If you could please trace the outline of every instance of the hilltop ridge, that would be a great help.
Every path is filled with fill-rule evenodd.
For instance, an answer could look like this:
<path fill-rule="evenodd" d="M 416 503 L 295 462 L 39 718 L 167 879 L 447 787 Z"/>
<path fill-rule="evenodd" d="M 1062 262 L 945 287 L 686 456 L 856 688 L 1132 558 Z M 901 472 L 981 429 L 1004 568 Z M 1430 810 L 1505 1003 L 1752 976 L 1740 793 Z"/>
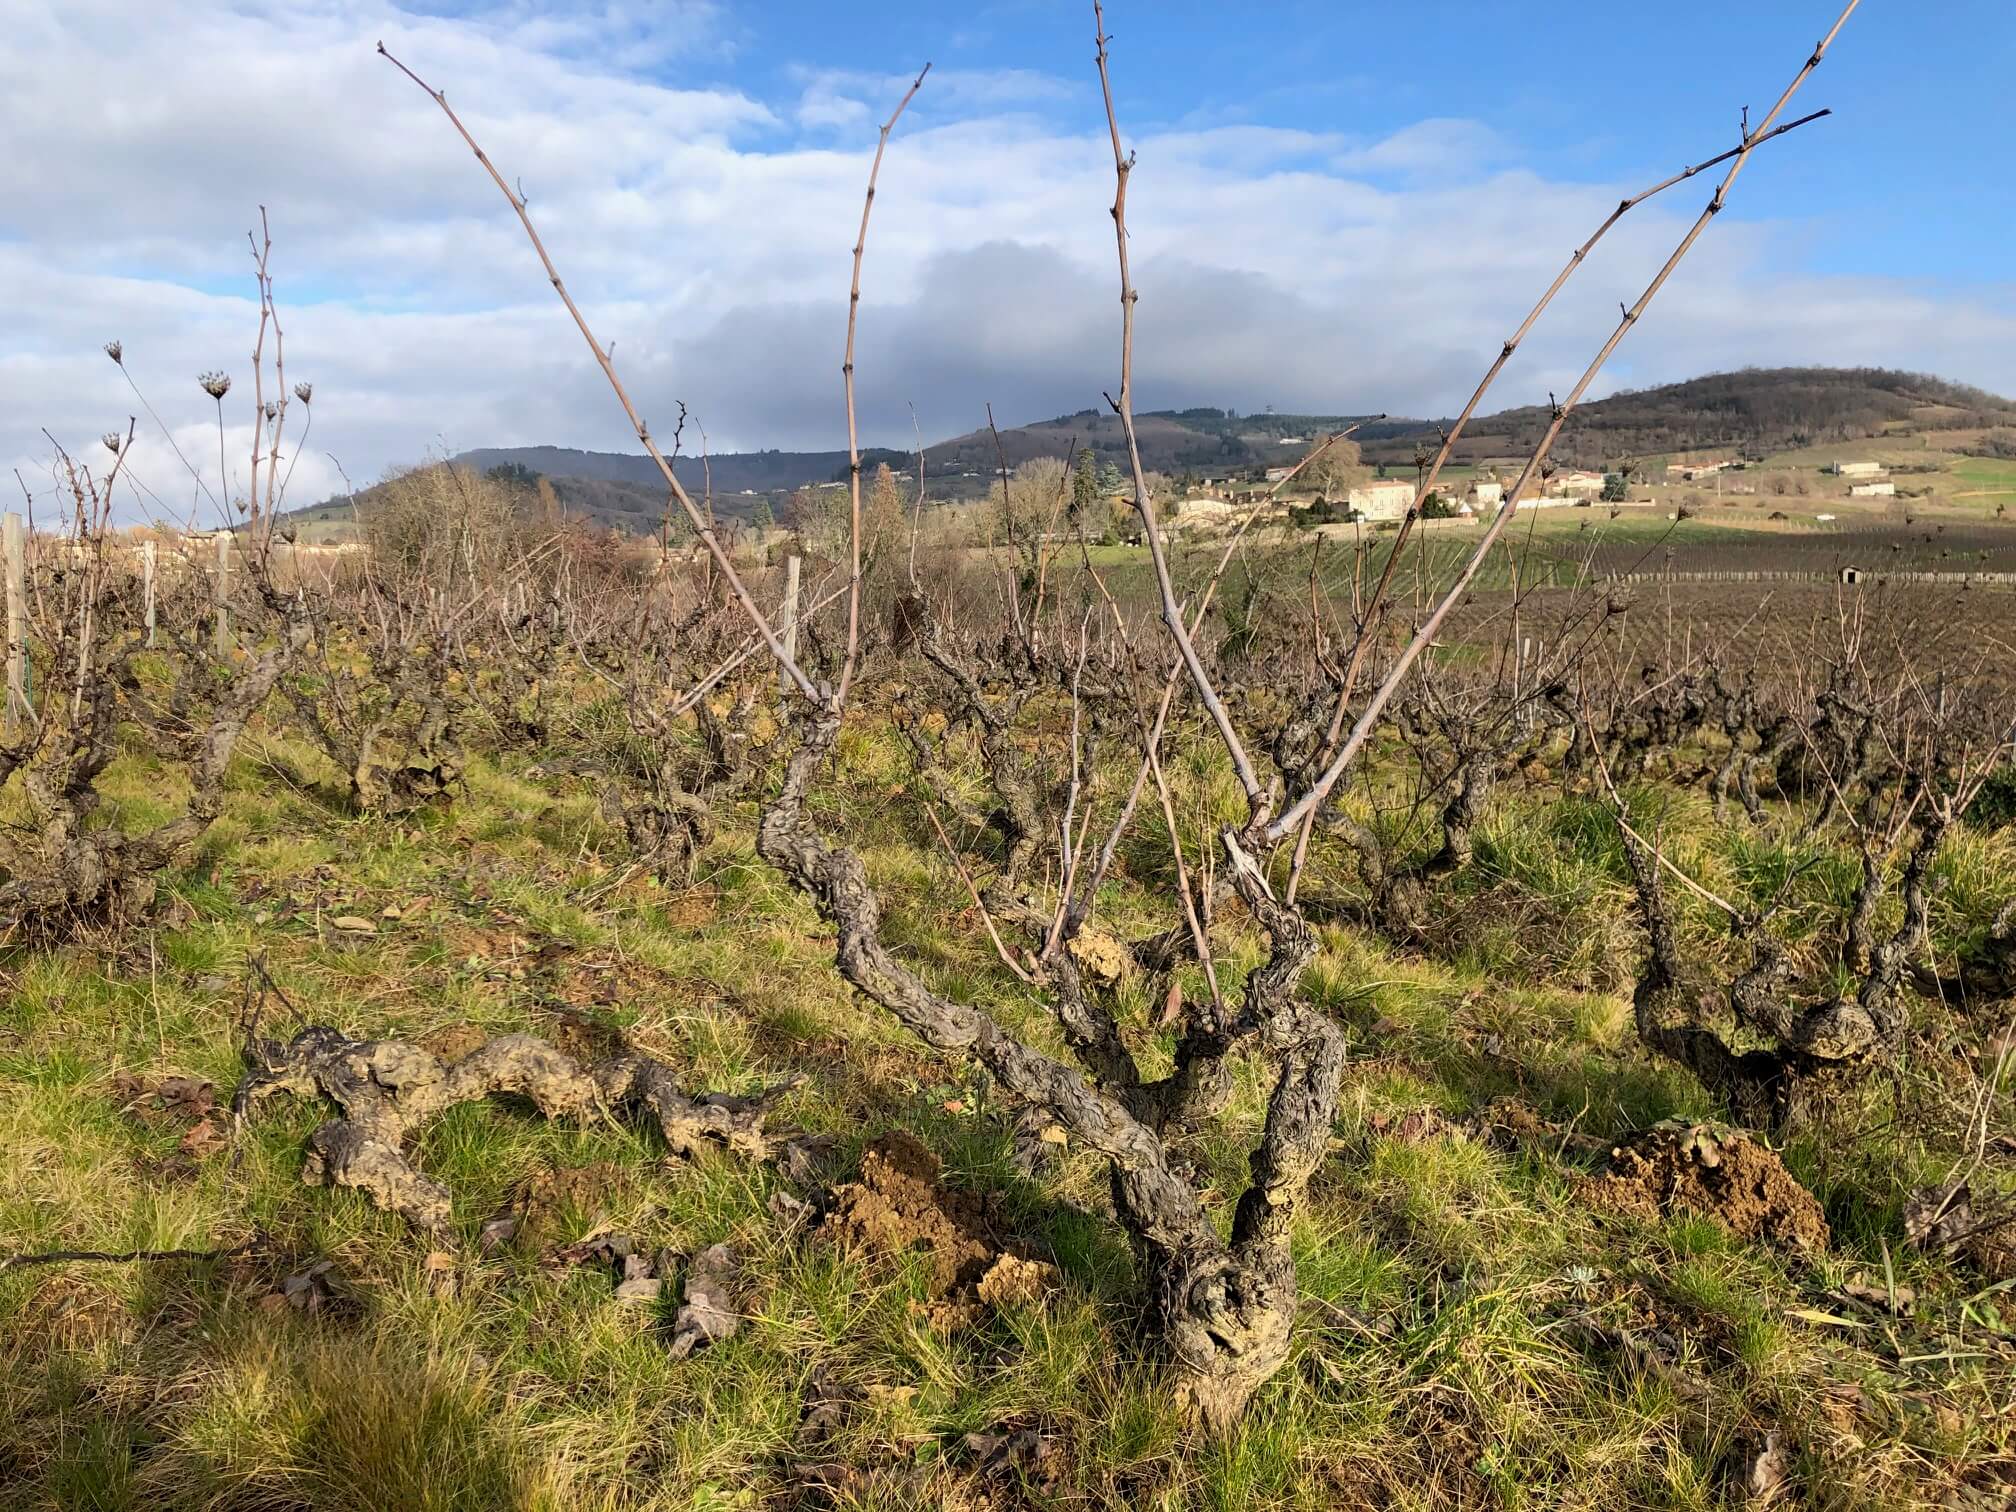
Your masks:
<path fill-rule="evenodd" d="M 1563 466 L 1596 468 L 1707 449 L 1755 458 L 1815 446 L 1935 432 L 1968 435 L 2016 425 L 2016 401 L 1930 375 L 1876 368 L 1789 367 L 1713 373 L 1676 383 L 1619 391 L 1575 410 L 1553 452 Z M 1145 466 L 1177 477 L 1236 474 L 1294 462 L 1323 434 L 1356 423 L 1365 462 L 1395 468 L 1411 467 L 1418 447 L 1436 443 L 1447 420 L 1194 409 L 1143 411 L 1136 420 Z M 481 470 L 508 467 L 547 478 L 570 512 L 620 529 L 655 530 L 664 510 L 664 488 L 656 466 L 648 456 L 541 446 L 472 448 L 450 460 Z M 1124 439 L 1111 411 L 1089 409 L 995 431 L 982 428 L 926 446 L 925 463 L 933 497 L 945 501 L 982 497 L 1003 459 L 1010 468 L 1037 457 L 1067 458 L 1080 448 L 1124 464 Z M 846 479 L 846 452 L 765 450 L 673 459 L 680 481 L 697 496 L 710 485 L 720 514 L 747 519 L 763 504 L 774 510 L 793 489 Z M 1467 427 L 1453 460 L 1472 465 L 1515 460 L 1538 444 L 1551 418 L 1549 407 L 1528 405 L 1478 417 Z M 915 453 L 869 447 L 863 460 L 914 473 Z M 348 501 L 332 500 L 298 513 L 327 519 Z"/>

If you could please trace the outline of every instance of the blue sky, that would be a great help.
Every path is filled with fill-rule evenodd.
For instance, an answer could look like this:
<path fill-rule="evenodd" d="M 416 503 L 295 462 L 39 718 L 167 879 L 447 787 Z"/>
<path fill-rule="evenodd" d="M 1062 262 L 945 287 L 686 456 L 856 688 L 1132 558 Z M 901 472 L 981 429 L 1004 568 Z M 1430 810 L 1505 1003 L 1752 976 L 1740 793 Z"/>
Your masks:
<path fill-rule="evenodd" d="M 1839 0 L 1691 0 L 1687 5 L 1625 0 L 1564 0 L 1543 8 L 1494 0 L 1429 0 L 1407 5 L 1277 0 L 1263 6 L 1160 0 L 1152 7 L 1112 7 L 1115 63 L 1133 126 L 1246 122 L 1383 136 L 1429 116 L 1485 120 L 1524 163 L 1549 176 L 1621 182 L 1650 178 L 1733 142 L 1742 105 L 1761 115 L 1838 11 Z M 1865 0 L 1801 98 L 1799 112 L 1831 105 L 1836 114 L 1809 139 L 1754 165 L 1738 210 L 1815 222 L 1809 265 L 1824 271 L 2011 281 L 2016 182 L 2006 157 L 2016 65 L 2016 9 L 2005 0 Z M 1089 6 L 1034 0 L 955 7 L 915 0 L 859 8 L 783 1 L 737 12 L 731 74 L 760 96 L 789 91 L 800 59 L 853 71 L 901 71 L 913 56 L 956 68 L 1021 69 L 1058 76 L 1068 87 L 1053 119 L 1089 131 L 1101 121 L 1090 65 Z"/>
<path fill-rule="evenodd" d="M 870 244 L 859 363 L 867 439 L 903 444 L 913 403 L 928 434 L 1080 408 L 1115 379 L 1110 166 L 1092 61 L 1090 5 L 1043 0 L 837 5 L 785 0 L 455 0 L 6 0 L 12 44 L 0 64 L 0 271 L 18 306 L 0 339 L 0 461 L 47 469 L 46 425 L 70 446 L 123 422 L 132 398 L 98 348 L 116 336 L 177 435 L 216 441 L 194 371 L 244 365 L 254 323 L 243 231 L 270 207 L 291 372 L 315 379 L 317 431 L 296 488 L 311 495 L 443 449 L 536 442 L 622 448 L 625 430 L 503 204 L 430 103 L 372 53 L 380 37 L 451 97 L 512 176 L 650 416 L 685 400 L 719 449 L 842 445 L 837 376 L 851 238 L 875 128 L 924 59 L 937 65 L 890 151 Z M 1107 11 L 1122 129 L 1140 155 L 1131 211 L 1141 312 L 1140 403 L 1426 414 L 1450 411 L 1565 255 L 1621 194 L 1734 143 L 1739 109 L 1765 110 L 1833 19 L 1839 0 L 1527 6 L 1442 0 L 1396 5 L 1115 0 Z M 2016 212 L 2001 103 L 2016 66 L 2016 9 L 2007 0 L 1865 1 L 1794 108 L 1836 113 L 1759 153 L 1724 214 L 1595 390 L 1748 364 L 1863 363 L 1915 368 L 2016 393 L 2016 289 L 2007 254 Z M 1505 404 L 1564 389 L 1707 196 L 1698 180 L 1624 222 L 1506 373 Z M 165 443 L 135 466 L 173 485 Z M 77 78 L 103 103 L 75 110 Z"/>

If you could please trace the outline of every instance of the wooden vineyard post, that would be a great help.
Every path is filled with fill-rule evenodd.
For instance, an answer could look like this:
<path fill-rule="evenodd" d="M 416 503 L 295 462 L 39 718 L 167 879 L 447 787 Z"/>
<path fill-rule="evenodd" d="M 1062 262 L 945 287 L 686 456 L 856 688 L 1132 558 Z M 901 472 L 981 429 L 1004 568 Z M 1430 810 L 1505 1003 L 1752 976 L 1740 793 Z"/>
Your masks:
<path fill-rule="evenodd" d="M 156 646 L 156 589 L 157 543 L 150 539 L 142 544 L 141 559 L 143 587 L 143 607 L 146 645 L 150 650 Z"/>
<path fill-rule="evenodd" d="M 10 740 L 20 733 L 30 712 L 27 683 L 27 650 L 25 584 L 25 537 L 23 517 L 18 512 L 7 512 L 4 518 L 4 530 L 0 530 L 0 547 L 4 547 L 7 645 L 5 736 Z"/>
<path fill-rule="evenodd" d="M 787 558 L 785 596 L 782 615 L 782 642 L 786 658 L 794 662 L 797 654 L 797 636 L 800 590 L 801 558 L 794 553 Z M 789 690 L 788 677 L 783 685 Z"/>

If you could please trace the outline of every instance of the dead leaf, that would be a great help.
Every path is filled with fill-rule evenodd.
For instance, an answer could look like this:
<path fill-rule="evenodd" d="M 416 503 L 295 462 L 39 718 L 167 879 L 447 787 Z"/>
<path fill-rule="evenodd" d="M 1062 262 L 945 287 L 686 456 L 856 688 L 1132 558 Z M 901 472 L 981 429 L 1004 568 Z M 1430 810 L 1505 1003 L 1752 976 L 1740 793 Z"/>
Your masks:
<path fill-rule="evenodd" d="M 1817 1326 L 1825 1326 L 1849 1328 L 1870 1328 L 1869 1323 L 1810 1308 L 1788 1308 L 1787 1315 Z"/>
<path fill-rule="evenodd" d="M 786 1177 L 799 1185 L 809 1187 L 818 1185 L 821 1179 L 820 1163 L 839 1144 L 835 1137 L 823 1135 L 807 1135 L 792 1139 L 786 1145 L 779 1159 L 779 1167 Z"/>
<path fill-rule="evenodd" d="M 327 1278 L 333 1269 L 333 1261 L 324 1259 L 283 1279 L 277 1292 L 265 1300 L 267 1304 L 312 1313 L 319 1311 L 334 1299 L 335 1293 Z"/>
<path fill-rule="evenodd" d="M 685 1299 L 676 1315 L 668 1348 L 673 1359 L 684 1358 L 696 1349 L 727 1338 L 739 1330 L 741 1319 L 734 1309 L 728 1288 L 735 1268 L 734 1253 L 727 1244 L 715 1244 L 694 1257 L 687 1270 L 684 1291 Z"/>
<path fill-rule="evenodd" d="M 665 1282 L 656 1276 L 639 1276 L 624 1280 L 617 1285 L 614 1295 L 616 1301 L 648 1303 L 657 1301 L 662 1294 Z"/>
<path fill-rule="evenodd" d="M 808 1221 L 817 1215 L 817 1210 L 813 1204 L 781 1189 L 772 1193 L 767 1203 L 768 1212 L 788 1224 L 794 1224 Z"/>
<path fill-rule="evenodd" d="M 1055 1439 L 1031 1427 L 1009 1431 L 969 1432 L 961 1439 L 962 1446 L 972 1457 L 977 1469 L 1019 1472 L 1025 1474 L 1035 1471 L 1054 1454 Z"/>
<path fill-rule="evenodd" d="M 199 1159 L 228 1144 L 227 1136 L 220 1130 L 210 1116 L 206 1115 L 185 1132 L 178 1146 L 180 1153 L 193 1159 Z"/>
<path fill-rule="evenodd" d="M 624 1262 L 635 1253 L 634 1241 L 620 1234 L 597 1233 L 577 1242 L 555 1248 L 548 1253 L 545 1262 L 549 1267 L 572 1267 L 599 1263 L 619 1273 L 624 1269 Z"/>
<path fill-rule="evenodd" d="M 113 1093 L 121 1100 L 124 1110 L 150 1125 L 166 1121 L 181 1122 L 201 1121 L 216 1108 L 215 1088 L 211 1082 L 197 1077 L 178 1075 L 150 1077 L 118 1072 L 112 1080 Z"/>
<path fill-rule="evenodd" d="M 442 1250 L 428 1252 L 423 1261 L 423 1268 L 430 1290 L 437 1296 L 451 1296 L 456 1288 L 456 1259 L 452 1253 Z"/>
<path fill-rule="evenodd" d="M 1911 1316 L 1915 1309 L 1915 1290 L 1907 1285 L 1888 1286 L 1876 1283 L 1870 1276 L 1858 1276 L 1830 1295 L 1837 1300 L 1855 1303 L 1902 1318 Z"/>
<path fill-rule="evenodd" d="M 1942 1249 L 1958 1241 L 1972 1225 L 1971 1192 L 1965 1183 L 1952 1188 L 1926 1187 L 1911 1192 L 1904 1206 L 1903 1221 L 1907 1239 L 1916 1247 L 1927 1250 Z"/>
<path fill-rule="evenodd" d="M 516 1237 L 522 1222 L 518 1214 L 507 1212 L 492 1217 L 484 1222 L 479 1229 L 478 1242 L 479 1251 L 487 1257 L 506 1246 Z"/>
<path fill-rule="evenodd" d="M 1780 1436 L 1775 1432 L 1769 1432 L 1761 1445 L 1744 1466 L 1742 1485 L 1749 1507 L 1764 1507 L 1774 1504 L 1788 1489 L 1789 1465 L 1783 1450 Z"/>
<path fill-rule="evenodd" d="M 330 923 L 333 928 L 348 932 L 367 934 L 376 932 L 376 924 L 369 919 L 356 915 L 339 915 L 331 918 Z"/>

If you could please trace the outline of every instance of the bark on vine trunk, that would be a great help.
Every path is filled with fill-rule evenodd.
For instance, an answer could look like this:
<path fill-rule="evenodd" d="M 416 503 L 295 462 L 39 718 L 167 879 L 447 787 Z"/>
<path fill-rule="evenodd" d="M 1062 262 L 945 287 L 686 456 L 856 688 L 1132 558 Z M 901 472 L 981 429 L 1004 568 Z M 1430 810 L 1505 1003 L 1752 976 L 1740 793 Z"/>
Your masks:
<path fill-rule="evenodd" d="M 1271 940 L 1268 960 L 1252 974 L 1228 1046 L 1250 1043 L 1280 1065 L 1260 1147 L 1252 1158 L 1253 1184 L 1239 1202 L 1230 1243 L 1220 1237 L 1186 1171 L 1153 1124 L 1136 1113 L 1129 1089 L 1110 1089 L 1009 1035 L 978 1008 L 944 998 L 890 952 L 880 936 L 881 906 L 859 857 L 822 839 L 806 810 L 806 796 L 838 737 L 839 717 L 825 711 L 808 717 L 775 799 L 763 812 L 758 851 L 811 899 L 823 918 L 837 929 L 836 959 L 844 978 L 937 1050 L 972 1056 L 1011 1092 L 1049 1109 L 1073 1140 L 1110 1161 L 1116 1212 L 1134 1245 L 1149 1291 L 1154 1321 L 1170 1357 L 1174 1389 L 1200 1426 L 1215 1433 L 1229 1427 L 1286 1359 L 1298 1292 L 1288 1238 L 1294 1214 L 1325 1152 L 1335 1116 L 1344 1052 L 1342 1036 L 1327 1020 L 1294 1004 L 1293 988 L 1316 945 L 1299 913 L 1274 901 L 1258 868 L 1229 836 L 1240 893 Z"/>

